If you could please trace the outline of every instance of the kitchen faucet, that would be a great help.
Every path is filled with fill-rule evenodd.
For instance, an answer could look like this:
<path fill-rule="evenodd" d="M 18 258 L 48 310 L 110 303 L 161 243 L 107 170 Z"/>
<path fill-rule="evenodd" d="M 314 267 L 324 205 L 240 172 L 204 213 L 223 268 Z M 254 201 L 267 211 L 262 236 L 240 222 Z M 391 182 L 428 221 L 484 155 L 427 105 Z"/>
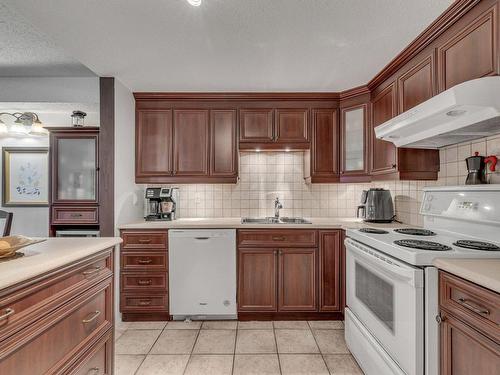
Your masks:
<path fill-rule="evenodd" d="M 274 202 L 275 208 L 275 219 L 279 219 L 280 214 L 279 211 L 279 210 L 283 208 L 283 206 L 279 200 L 279 196 L 278 198 L 277 196 Z"/>

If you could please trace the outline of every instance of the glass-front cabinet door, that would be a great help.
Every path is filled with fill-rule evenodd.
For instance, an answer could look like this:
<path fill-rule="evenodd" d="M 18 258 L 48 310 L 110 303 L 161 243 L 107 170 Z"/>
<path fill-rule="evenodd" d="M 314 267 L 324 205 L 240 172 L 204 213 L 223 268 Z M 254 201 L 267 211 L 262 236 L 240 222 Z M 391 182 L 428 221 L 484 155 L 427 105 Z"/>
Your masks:
<path fill-rule="evenodd" d="M 341 179 L 347 182 L 360 182 L 369 180 L 367 154 L 368 156 L 367 125 L 367 104 L 364 104 L 341 109 Z"/>
<path fill-rule="evenodd" d="M 95 204 L 98 200 L 98 136 L 96 132 L 90 132 L 80 131 L 77 133 L 59 133 L 53 136 L 51 150 L 54 154 L 53 163 L 52 193 L 53 203 L 74 203 L 79 204 L 84 203 Z"/>

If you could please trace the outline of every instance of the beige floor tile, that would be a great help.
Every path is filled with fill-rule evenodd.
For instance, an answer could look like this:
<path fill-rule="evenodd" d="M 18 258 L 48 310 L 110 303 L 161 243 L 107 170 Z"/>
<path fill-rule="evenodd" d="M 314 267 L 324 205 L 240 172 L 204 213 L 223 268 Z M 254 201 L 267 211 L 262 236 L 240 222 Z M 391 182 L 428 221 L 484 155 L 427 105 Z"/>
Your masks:
<path fill-rule="evenodd" d="M 145 355 L 115 355 L 115 375 L 134 375 L 136 371 L 145 358 Z"/>
<path fill-rule="evenodd" d="M 116 341 L 115 352 L 118 354 L 147 354 L 162 331 L 158 330 L 128 330 Z"/>
<path fill-rule="evenodd" d="M 194 329 L 200 329 L 203 322 L 199 321 L 192 321 L 188 322 L 182 321 L 171 321 L 169 322 L 168 322 L 165 328 L 166 329 Z"/>
<path fill-rule="evenodd" d="M 140 367 L 136 374 L 137 375 L 182 375 L 185 369 L 189 359 L 189 355 L 148 355 Z"/>
<path fill-rule="evenodd" d="M 129 322 L 127 329 L 134 330 L 145 330 L 143 329 L 150 330 L 160 330 L 164 329 L 167 323 L 166 321 L 159 321 L 157 322 Z"/>
<path fill-rule="evenodd" d="M 254 355 L 250 354 L 246 355 L 240 355 L 236 354 L 234 360 L 234 366 L 233 375 L 281 375 L 280 370 L 278 356 L 275 354 L 264 354 Z"/>
<path fill-rule="evenodd" d="M 275 331 L 276 339 L 277 341 L 278 353 L 319 353 L 319 350 L 314 338 L 310 330 L 289 330 L 281 329 Z"/>
<path fill-rule="evenodd" d="M 309 329 L 309 325 L 308 325 L 307 321 L 275 321 L 273 322 L 275 330 L 276 329 Z"/>
<path fill-rule="evenodd" d="M 312 330 L 322 354 L 335 354 L 350 353 L 346 345 L 344 338 L 344 330 Z"/>
<path fill-rule="evenodd" d="M 238 322 L 238 329 L 273 329 L 273 322 L 271 321 L 242 321 Z"/>
<path fill-rule="evenodd" d="M 238 330 L 236 346 L 236 353 L 243 354 L 250 354 L 273 353 L 277 353 L 275 338 L 273 330 Z"/>
<path fill-rule="evenodd" d="M 343 321 L 336 321 L 326 320 L 324 321 L 309 321 L 309 326 L 310 324 L 311 329 L 344 329 L 344 325 Z"/>
<path fill-rule="evenodd" d="M 115 328 L 114 335 L 114 337 L 115 341 L 119 339 L 123 334 L 126 330 L 126 329 Z"/>
<path fill-rule="evenodd" d="M 330 355 L 325 355 L 324 358 L 327 365 L 332 375 L 363 375 L 363 373 L 352 356 L 349 354 L 332 354 Z"/>
<path fill-rule="evenodd" d="M 233 355 L 192 355 L 189 361 L 184 375 L 231 375 L 232 371 L 233 361 Z"/>
<path fill-rule="evenodd" d="M 202 329 L 237 329 L 237 326 L 238 322 L 234 320 L 233 321 L 229 320 L 225 321 L 205 321 L 202 326 Z"/>
<path fill-rule="evenodd" d="M 287 354 L 281 355 L 280 353 L 280 360 L 281 370 L 283 375 L 330 375 L 321 355 L 307 354 Z"/>
<path fill-rule="evenodd" d="M 200 330 L 193 352 L 197 354 L 234 354 L 236 330 Z"/>
<path fill-rule="evenodd" d="M 195 330 L 164 330 L 161 334 L 151 350 L 150 354 L 189 354 L 191 353 L 199 331 Z"/>

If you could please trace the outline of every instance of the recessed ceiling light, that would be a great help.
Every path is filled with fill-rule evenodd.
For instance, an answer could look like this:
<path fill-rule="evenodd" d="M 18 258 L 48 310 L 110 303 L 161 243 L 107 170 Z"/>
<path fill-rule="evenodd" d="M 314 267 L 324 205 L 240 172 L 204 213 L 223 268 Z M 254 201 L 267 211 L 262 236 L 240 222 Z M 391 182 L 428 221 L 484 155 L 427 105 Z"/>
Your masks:
<path fill-rule="evenodd" d="M 187 0 L 189 4 L 196 7 L 201 5 L 202 0 Z"/>

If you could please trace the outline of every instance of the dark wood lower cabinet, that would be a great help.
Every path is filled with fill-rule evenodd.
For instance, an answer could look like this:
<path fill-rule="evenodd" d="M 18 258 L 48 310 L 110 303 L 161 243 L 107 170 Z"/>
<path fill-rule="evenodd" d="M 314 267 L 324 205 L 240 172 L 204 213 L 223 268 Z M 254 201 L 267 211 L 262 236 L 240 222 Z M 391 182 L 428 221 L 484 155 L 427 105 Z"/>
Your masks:
<path fill-rule="evenodd" d="M 341 269 L 342 261 L 341 253 L 342 245 L 342 230 L 329 230 L 327 231 L 319 231 L 319 311 L 342 311 L 341 301 L 342 299 Z"/>

